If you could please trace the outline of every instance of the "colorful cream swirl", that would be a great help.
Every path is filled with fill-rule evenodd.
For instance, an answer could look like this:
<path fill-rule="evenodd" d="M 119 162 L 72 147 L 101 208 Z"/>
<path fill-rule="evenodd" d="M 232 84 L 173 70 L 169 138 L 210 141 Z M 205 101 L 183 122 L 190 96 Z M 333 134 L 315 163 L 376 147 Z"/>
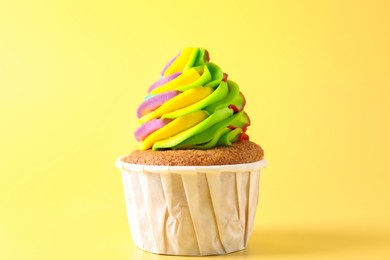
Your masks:
<path fill-rule="evenodd" d="M 160 79 L 150 86 L 146 100 L 138 107 L 137 114 L 141 126 L 136 130 L 134 135 L 138 142 L 136 147 L 140 150 L 191 149 L 208 149 L 218 146 L 229 146 L 238 141 L 250 139 L 245 132 L 250 123 L 248 115 L 243 111 L 245 104 L 245 99 L 236 83 L 227 79 L 227 75 L 216 65 L 210 62 L 208 51 L 201 48 L 186 48 L 170 61 L 162 71 Z"/>

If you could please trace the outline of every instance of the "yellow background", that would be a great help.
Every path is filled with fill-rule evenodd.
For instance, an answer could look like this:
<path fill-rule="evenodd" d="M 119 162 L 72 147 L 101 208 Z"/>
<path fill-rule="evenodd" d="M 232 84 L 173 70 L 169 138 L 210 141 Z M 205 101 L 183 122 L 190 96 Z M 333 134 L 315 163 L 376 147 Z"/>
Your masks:
<path fill-rule="evenodd" d="M 226 258 L 246 257 L 252 259 L 388 259 L 390 255 L 390 151 L 390 5 L 387 1 L 96 1 L 14 1 L 0 0 L 0 259 L 163 259 L 170 258 L 146 253 L 134 248 L 128 228 L 120 173 L 113 165 L 116 158 L 132 150 L 132 133 L 136 127 L 135 110 L 143 98 L 149 85 L 156 80 L 164 64 L 185 46 L 207 47 L 213 61 L 221 66 L 240 86 L 247 99 L 246 110 L 253 120 L 248 132 L 252 139 L 264 147 L 268 164 L 261 177 L 260 201 L 255 229 L 247 250 L 232 254 Z"/>

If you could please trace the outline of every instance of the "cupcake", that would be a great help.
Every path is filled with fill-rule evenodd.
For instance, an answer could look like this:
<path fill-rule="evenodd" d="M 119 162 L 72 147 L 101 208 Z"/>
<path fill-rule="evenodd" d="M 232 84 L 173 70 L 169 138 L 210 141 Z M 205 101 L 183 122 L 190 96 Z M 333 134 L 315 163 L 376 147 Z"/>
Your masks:
<path fill-rule="evenodd" d="M 208 52 L 202 48 L 186 48 L 171 60 L 164 68 L 159 79 L 149 87 L 147 96 L 138 108 L 137 115 L 140 126 L 135 132 L 136 147 L 133 152 L 118 159 L 115 165 L 121 170 L 125 194 L 126 206 L 132 237 L 135 245 L 145 251 L 160 254 L 197 256 L 225 254 L 244 249 L 247 244 L 253 229 L 258 200 L 260 171 L 265 165 L 263 149 L 257 144 L 249 140 L 247 129 L 250 124 L 250 118 L 244 110 L 245 99 L 239 88 L 220 67 L 210 61 Z"/>

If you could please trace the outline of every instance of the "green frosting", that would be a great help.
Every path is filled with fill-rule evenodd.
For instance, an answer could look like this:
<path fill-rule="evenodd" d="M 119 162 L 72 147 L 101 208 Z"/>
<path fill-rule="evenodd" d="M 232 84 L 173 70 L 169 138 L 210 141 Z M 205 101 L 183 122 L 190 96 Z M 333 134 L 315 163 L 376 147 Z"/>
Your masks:
<path fill-rule="evenodd" d="M 194 135 L 175 146 L 171 149 L 184 149 L 188 148 L 203 149 L 209 149 L 215 147 L 222 136 L 232 131 L 229 127 L 230 126 L 237 128 L 241 132 L 241 128 L 247 126 L 249 123 L 249 119 L 245 113 L 242 111 L 216 123 L 212 126 L 204 131 Z M 220 145 L 229 145 L 230 139 L 225 138 L 225 143 L 222 139 Z"/>
<path fill-rule="evenodd" d="M 241 93 L 240 93 L 238 85 L 234 82 L 230 80 L 228 80 L 229 94 L 223 98 L 223 99 L 208 106 L 204 109 L 206 111 L 211 114 L 218 110 L 228 106 L 232 104 L 239 108 L 243 109 L 243 108 L 245 104 L 245 99 Z"/>
<path fill-rule="evenodd" d="M 159 149 L 166 149 L 170 148 L 175 149 L 184 148 L 188 148 L 191 146 L 186 145 L 186 140 L 187 140 L 195 135 L 203 133 L 209 131 L 210 128 L 217 123 L 229 118 L 233 115 L 233 111 L 227 107 L 223 109 L 219 110 L 212 114 L 207 118 L 203 121 L 195 126 L 172 137 L 167 139 L 156 142 L 153 147 L 154 150 Z"/>

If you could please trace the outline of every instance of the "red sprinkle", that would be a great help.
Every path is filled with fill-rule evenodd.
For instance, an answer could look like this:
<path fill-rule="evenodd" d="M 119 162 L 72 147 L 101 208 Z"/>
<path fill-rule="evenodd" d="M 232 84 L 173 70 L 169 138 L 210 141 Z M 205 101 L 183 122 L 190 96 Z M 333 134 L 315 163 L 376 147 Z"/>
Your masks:
<path fill-rule="evenodd" d="M 233 110 L 235 114 L 236 113 L 240 112 L 240 111 L 235 105 L 231 104 L 228 106 L 228 108 Z"/>
<path fill-rule="evenodd" d="M 205 55 L 206 61 L 210 61 L 210 58 L 209 53 L 206 49 L 205 51 Z"/>
<path fill-rule="evenodd" d="M 229 128 L 231 130 L 235 130 L 236 128 L 236 127 L 229 125 L 231 126 L 226 127 Z"/>
<path fill-rule="evenodd" d="M 228 74 L 227 73 L 223 73 L 223 76 L 222 81 L 226 82 L 228 77 Z"/>
<path fill-rule="evenodd" d="M 247 126 L 243 126 L 245 127 L 242 127 L 242 131 L 245 132 L 247 131 Z"/>
<path fill-rule="evenodd" d="M 249 140 L 249 136 L 244 132 L 242 133 L 241 133 L 238 139 L 239 141 L 248 140 Z"/>

